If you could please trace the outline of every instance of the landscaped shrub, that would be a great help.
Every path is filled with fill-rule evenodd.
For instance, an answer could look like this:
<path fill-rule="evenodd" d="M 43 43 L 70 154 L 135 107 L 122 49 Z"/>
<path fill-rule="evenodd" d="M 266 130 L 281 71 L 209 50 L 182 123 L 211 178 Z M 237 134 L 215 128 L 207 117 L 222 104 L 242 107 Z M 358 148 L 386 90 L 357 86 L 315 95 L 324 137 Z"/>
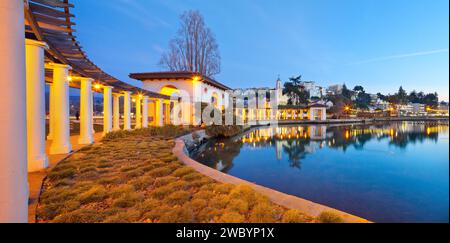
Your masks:
<path fill-rule="evenodd" d="M 59 215 L 53 220 L 53 222 L 58 223 L 99 223 L 103 221 L 104 220 L 104 216 L 100 213 L 98 211 L 91 209 L 77 209 L 79 210 L 74 210 L 74 211 Z"/>
<path fill-rule="evenodd" d="M 242 130 L 242 128 L 241 126 L 231 125 L 212 125 L 206 127 L 206 134 L 211 137 L 218 138 L 227 138 L 232 137 L 239 134 Z"/>
<path fill-rule="evenodd" d="M 138 202 L 143 201 L 144 197 L 142 194 L 134 192 L 129 192 L 122 195 L 118 198 L 113 201 L 112 206 L 120 208 L 127 208 L 135 206 Z"/>
<path fill-rule="evenodd" d="M 135 189 L 136 190 L 144 190 L 151 186 L 154 182 L 155 180 L 153 177 L 149 176 L 142 176 L 128 182 L 128 184 L 132 185 Z"/>
<path fill-rule="evenodd" d="M 343 219 L 337 214 L 333 212 L 325 211 L 326 212 L 322 212 L 317 218 L 317 221 L 321 223 L 342 223 L 343 221 Z"/>
<path fill-rule="evenodd" d="M 216 184 L 214 187 L 214 191 L 219 193 L 222 194 L 229 194 L 230 192 L 235 186 L 230 184 Z"/>
<path fill-rule="evenodd" d="M 186 191 L 177 191 L 172 193 L 163 201 L 171 205 L 181 205 L 187 202 L 188 202 L 191 197 L 191 193 L 190 193 Z"/>
<path fill-rule="evenodd" d="M 268 204 L 258 204 L 252 209 L 250 217 L 250 222 L 255 223 L 267 223 L 276 222 L 278 221 L 277 214 L 277 210 L 275 207 Z"/>
<path fill-rule="evenodd" d="M 172 175 L 177 177 L 181 177 L 188 174 L 195 172 L 195 170 L 189 167 L 183 167 L 181 168 L 180 168 L 176 170 L 172 173 Z"/>
<path fill-rule="evenodd" d="M 284 223 L 300 223 L 311 222 L 312 218 L 304 214 L 297 210 L 288 210 L 283 214 L 282 221 Z"/>
<path fill-rule="evenodd" d="M 226 212 L 219 218 L 218 222 L 221 223 L 241 223 L 245 222 L 245 217 L 242 215 L 236 212 Z"/>
<path fill-rule="evenodd" d="M 166 176 L 164 177 L 159 177 L 155 179 L 154 184 L 155 187 L 159 187 L 164 186 L 177 181 L 179 179 L 173 176 Z"/>
<path fill-rule="evenodd" d="M 217 195 L 209 199 L 209 207 L 220 209 L 224 209 L 228 204 L 230 200 L 230 197 L 227 195 Z"/>
<path fill-rule="evenodd" d="M 191 199 L 190 205 L 193 210 L 197 212 L 201 210 L 206 207 L 208 203 L 207 204 L 207 200 L 201 199 L 193 199 L 192 201 Z"/>
<path fill-rule="evenodd" d="M 226 211 L 232 212 L 236 212 L 241 214 L 245 214 L 248 212 L 249 208 L 248 204 L 246 201 L 239 199 L 233 199 L 231 200 L 230 200 L 226 208 Z"/>
<path fill-rule="evenodd" d="M 82 204 L 91 203 L 91 202 L 100 201 L 107 197 L 107 192 L 104 186 L 98 185 L 96 185 L 92 187 L 92 188 L 85 192 L 79 195 L 77 198 Z"/>
<path fill-rule="evenodd" d="M 139 221 L 141 217 L 141 212 L 135 209 L 126 209 L 128 210 L 120 211 L 119 213 L 111 215 L 104 220 L 105 223 L 134 223 Z"/>
<path fill-rule="evenodd" d="M 251 208 L 256 202 L 256 196 L 254 191 L 250 186 L 244 185 L 241 185 L 237 186 L 230 191 L 230 198 L 237 199 L 241 199 L 246 201 L 249 205 Z"/>
<path fill-rule="evenodd" d="M 149 174 L 154 177 L 160 177 L 169 175 L 172 172 L 171 169 L 164 167 L 161 168 L 156 168 L 150 171 Z"/>
<path fill-rule="evenodd" d="M 160 217 L 159 222 L 164 223 L 190 223 L 194 222 L 194 216 L 193 211 L 190 207 L 186 206 L 178 208 L 174 208 L 166 212 Z"/>
<path fill-rule="evenodd" d="M 76 153 L 55 167 L 49 174 L 45 181 L 37 210 L 37 222 L 104 222 L 119 223 L 142 222 L 178 222 L 182 223 L 197 222 L 280 222 L 282 217 L 284 221 L 299 221 L 299 215 L 291 212 L 284 214 L 285 209 L 271 203 L 268 198 L 256 192 L 249 186 L 237 186 L 219 183 L 181 163 L 171 154 L 175 142 L 171 139 L 187 132 L 180 127 L 170 127 L 166 128 L 152 128 L 133 131 L 125 131 L 108 134 L 101 143 L 86 147 L 81 153 Z"/>

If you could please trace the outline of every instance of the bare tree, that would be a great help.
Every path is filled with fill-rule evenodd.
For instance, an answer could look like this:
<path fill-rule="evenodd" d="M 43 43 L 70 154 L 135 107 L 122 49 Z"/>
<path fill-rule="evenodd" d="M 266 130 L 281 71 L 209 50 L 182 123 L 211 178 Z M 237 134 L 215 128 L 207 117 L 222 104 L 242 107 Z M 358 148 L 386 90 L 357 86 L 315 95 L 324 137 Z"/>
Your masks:
<path fill-rule="evenodd" d="M 169 50 L 163 54 L 160 61 L 160 65 L 170 71 L 190 71 L 195 72 L 212 77 L 220 72 L 220 55 L 217 42 L 214 35 L 210 29 L 205 25 L 203 17 L 199 11 L 191 11 L 184 12 L 180 17 L 181 25 L 176 37 L 170 41 Z"/>

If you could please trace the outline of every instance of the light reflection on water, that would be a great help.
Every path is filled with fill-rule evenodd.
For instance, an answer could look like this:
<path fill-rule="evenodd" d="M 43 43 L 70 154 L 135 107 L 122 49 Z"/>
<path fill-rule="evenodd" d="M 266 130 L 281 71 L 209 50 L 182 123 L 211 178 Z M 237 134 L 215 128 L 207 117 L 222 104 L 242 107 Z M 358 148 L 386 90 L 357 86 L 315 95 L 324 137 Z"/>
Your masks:
<path fill-rule="evenodd" d="M 197 152 L 191 155 L 195 159 L 213 168 L 262 185 L 333 207 L 379 222 L 448 222 L 448 154 L 448 122 L 398 122 L 367 125 L 329 125 L 264 127 L 252 130 L 240 136 L 230 139 L 214 141 L 206 144 Z"/>

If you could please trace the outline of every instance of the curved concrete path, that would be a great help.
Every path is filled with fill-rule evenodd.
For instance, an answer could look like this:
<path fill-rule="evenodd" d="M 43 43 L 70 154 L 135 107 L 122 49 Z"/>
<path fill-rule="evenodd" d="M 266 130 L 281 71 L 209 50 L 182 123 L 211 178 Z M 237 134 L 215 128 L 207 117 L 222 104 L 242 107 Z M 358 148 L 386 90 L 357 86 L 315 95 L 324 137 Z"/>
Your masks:
<path fill-rule="evenodd" d="M 185 164 L 191 167 L 202 174 L 207 176 L 219 182 L 237 185 L 245 184 L 251 187 L 256 191 L 268 197 L 272 202 L 290 209 L 296 209 L 311 216 L 317 217 L 323 212 L 333 212 L 341 216 L 345 223 L 370 223 L 370 221 L 323 205 L 294 196 L 290 195 L 265 187 L 255 184 L 233 176 L 224 173 L 204 165 L 190 158 L 185 151 L 185 144 L 183 138 L 179 138 L 175 141 L 176 143 L 173 152 L 176 157 Z M 183 137 L 191 136 L 189 134 Z"/>

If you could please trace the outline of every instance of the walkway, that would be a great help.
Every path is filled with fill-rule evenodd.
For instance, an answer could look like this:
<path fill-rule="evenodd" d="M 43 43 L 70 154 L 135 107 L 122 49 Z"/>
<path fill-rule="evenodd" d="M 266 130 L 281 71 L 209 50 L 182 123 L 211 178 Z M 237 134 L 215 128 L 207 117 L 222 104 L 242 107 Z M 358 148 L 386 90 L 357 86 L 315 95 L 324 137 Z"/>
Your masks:
<path fill-rule="evenodd" d="M 36 209 L 41 190 L 42 184 L 46 176 L 48 171 L 54 167 L 60 162 L 75 152 L 86 146 L 87 145 L 78 145 L 78 135 L 75 135 L 70 138 L 73 149 L 73 152 L 70 154 L 50 155 L 48 156 L 49 160 L 49 166 L 47 170 L 40 171 L 38 172 L 28 173 L 29 193 L 28 219 L 28 223 L 35 223 Z M 99 142 L 102 137 L 102 133 L 100 132 L 94 135 L 95 142 Z M 51 141 L 46 141 L 46 151 L 48 155 Z"/>

